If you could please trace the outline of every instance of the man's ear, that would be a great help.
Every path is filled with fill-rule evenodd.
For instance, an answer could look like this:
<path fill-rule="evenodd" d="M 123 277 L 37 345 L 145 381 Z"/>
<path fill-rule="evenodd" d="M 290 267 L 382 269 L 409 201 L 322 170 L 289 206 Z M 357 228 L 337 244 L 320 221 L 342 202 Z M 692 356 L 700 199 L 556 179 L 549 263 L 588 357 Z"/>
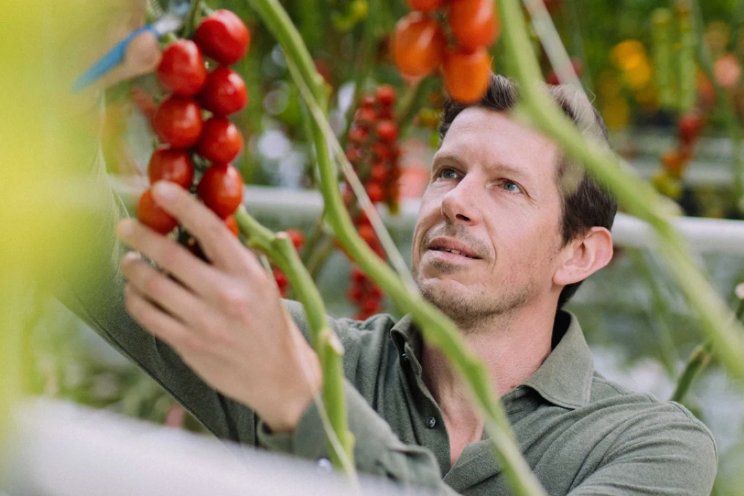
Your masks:
<path fill-rule="evenodd" d="M 606 228 L 594 226 L 584 234 L 569 242 L 563 249 L 563 261 L 554 274 L 553 279 L 554 284 L 564 286 L 584 280 L 592 274 L 607 265 L 613 256 L 613 246 L 612 235 Z"/>

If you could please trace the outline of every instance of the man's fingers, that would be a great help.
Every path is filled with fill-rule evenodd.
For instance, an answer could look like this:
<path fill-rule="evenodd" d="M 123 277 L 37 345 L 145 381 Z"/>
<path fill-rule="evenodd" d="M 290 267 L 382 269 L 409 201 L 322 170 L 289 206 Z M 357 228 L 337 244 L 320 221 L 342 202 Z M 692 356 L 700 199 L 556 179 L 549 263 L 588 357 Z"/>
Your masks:
<path fill-rule="evenodd" d="M 180 284 L 156 269 L 142 259 L 141 255 L 131 252 L 124 256 L 121 265 L 123 273 L 130 285 L 146 298 L 160 306 L 177 320 L 182 322 L 188 326 L 188 323 L 201 316 L 204 311 L 203 304 L 195 295 Z"/>
<path fill-rule="evenodd" d="M 117 227 L 117 235 L 119 240 L 134 250 L 139 252 L 180 281 L 194 293 L 211 296 L 209 289 L 212 285 L 206 283 L 219 277 L 218 272 L 171 239 L 149 229 L 133 219 L 123 219 Z"/>
<path fill-rule="evenodd" d="M 183 347 L 185 342 L 192 338 L 189 335 L 189 331 L 178 321 L 151 302 L 134 287 L 130 284 L 126 284 L 124 292 L 125 296 L 125 306 L 127 311 L 137 323 L 154 336 L 160 339 L 172 347 L 177 350 Z"/>
<path fill-rule="evenodd" d="M 152 189 L 153 197 L 160 206 L 172 215 L 194 236 L 199 240 L 201 248 L 209 259 L 216 265 L 220 267 L 231 268 L 238 267 L 239 254 L 244 251 L 242 245 L 229 231 L 222 220 L 182 188 L 166 181 L 160 181 L 153 185 Z"/>

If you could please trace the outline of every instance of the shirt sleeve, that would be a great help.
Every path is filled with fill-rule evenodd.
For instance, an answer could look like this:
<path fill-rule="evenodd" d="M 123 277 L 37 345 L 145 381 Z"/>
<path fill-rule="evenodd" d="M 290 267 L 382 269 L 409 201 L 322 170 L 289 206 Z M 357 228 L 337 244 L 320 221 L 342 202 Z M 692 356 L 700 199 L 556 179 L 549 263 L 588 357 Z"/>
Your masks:
<path fill-rule="evenodd" d="M 437 461 L 429 450 L 417 445 L 407 445 L 400 441 L 387 424 L 368 404 L 352 385 L 346 381 L 345 388 L 349 428 L 354 437 L 354 454 L 356 467 L 361 472 L 384 477 L 407 487 L 420 487 L 435 491 L 431 494 L 456 495 L 454 491 L 442 481 Z M 319 404 L 315 402 L 308 407 L 296 428 L 290 433 L 274 433 L 259 419 L 258 436 L 259 445 L 273 451 L 290 454 L 318 462 L 328 460 L 329 456 Z"/>
<path fill-rule="evenodd" d="M 652 421 L 640 422 L 629 426 L 607 454 L 603 463 L 577 487 L 569 492 L 569 496 L 625 496 L 632 495 L 707 496 L 711 493 L 717 470 L 717 455 L 714 440 L 707 428 L 684 409 L 677 406 L 671 406 L 679 410 L 672 415 L 660 415 Z"/>
<path fill-rule="evenodd" d="M 91 209 L 80 215 L 81 232 L 75 260 L 84 264 L 60 265 L 51 276 L 55 294 L 59 300 L 116 349 L 145 371 L 199 420 L 209 430 L 219 437 L 255 445 L 255 415 L 252 411 L 219 393 L 209 386 L 185 364 L 173 350 L 141 328 L 126 312 L 123 297 L 124 279 L 119 269 L 119 262 L 124 249 L 117 241 L 114 234 L 116 223 L 127 214 L 123 203 L 113 190 L 106 173 L 103 159 L 99 156 L 90 163 L 89 177 L 94 178 L 95 185 L 91 193 L 96 195 L 97 209 Z"/>

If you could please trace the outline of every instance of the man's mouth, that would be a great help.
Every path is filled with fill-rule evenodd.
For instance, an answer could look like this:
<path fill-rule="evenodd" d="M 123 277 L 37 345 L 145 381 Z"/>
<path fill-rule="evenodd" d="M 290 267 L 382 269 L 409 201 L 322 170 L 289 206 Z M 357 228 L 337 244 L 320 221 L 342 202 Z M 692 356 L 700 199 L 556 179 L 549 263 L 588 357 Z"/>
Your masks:
<path fill-rule="evenodd" d="M 479 256 L 466 245 L 452 238 L 438 237 L 431 240 L 428 244 L 427 249 L 433 251 L 445 252 L 464 257 L 474 259 L 478 259 L 482 258 Z"/>

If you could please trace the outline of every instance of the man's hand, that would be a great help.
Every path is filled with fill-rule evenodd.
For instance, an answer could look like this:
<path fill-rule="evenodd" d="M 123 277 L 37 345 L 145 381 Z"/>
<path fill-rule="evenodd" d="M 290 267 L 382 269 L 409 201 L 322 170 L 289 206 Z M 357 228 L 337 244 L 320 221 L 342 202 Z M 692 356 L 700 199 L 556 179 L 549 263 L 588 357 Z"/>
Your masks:
<path fill-rule="evenodd" d="M 173 348 L 193 370 L 215 389 L 251 407 L 275 432 L 292 430 L 320 387 L 321 375 L 317 357 L 283 307 L 274 282 L 258 262 L 257 258 L 232 235 L 221 220 L 180 187 L 161 181 L 152 187 L 154 199 L 197 238 L 211 265 L 202 261 L 172 239 L 158 234 L 132 219 L 123 220 L 118 227 L 118 239 L 140 254 L 129 253 L 122 258 L 122 269 L 127 281 L 125 296 L 127 310 L 141 326 Z M 153 262 L 158 268 L 153 268 L 143 257 Z"/>

